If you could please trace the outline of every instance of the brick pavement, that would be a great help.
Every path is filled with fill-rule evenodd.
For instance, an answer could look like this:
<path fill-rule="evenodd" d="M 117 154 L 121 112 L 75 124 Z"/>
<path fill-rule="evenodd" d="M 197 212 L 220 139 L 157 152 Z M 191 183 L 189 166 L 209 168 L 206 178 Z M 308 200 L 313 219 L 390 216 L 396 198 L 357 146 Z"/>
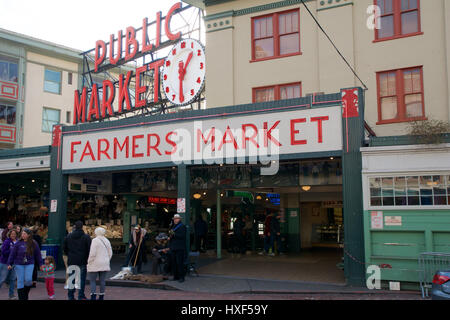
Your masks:
<path fill-rule="evenodd" d="M 223 294 L 200 292 L 175 291 L 140 288 L 118 287 L 107 287 L 106 292 L 106 300 L 202 300 L 295 300 L 421 300 L 420 294 L 409 293 L 367 294 L 369 293 L 357 294 L 350 293 L 344 294 L 333 293 L 329 294 L 322 293 L 318 294 Z M 38 283 L 38 287 L 30 292 L 30 300 L 47 300 L 47 294 L 43 283 Z M 56 300 L 67 300 L 67 291 L 63 289 L 63 284 L 55 284 Z M 7 300 L 8 296 L 6 287 L 0 290 L 0 300 Z M 88 286 L 85 293 L 90 291 Z"/>

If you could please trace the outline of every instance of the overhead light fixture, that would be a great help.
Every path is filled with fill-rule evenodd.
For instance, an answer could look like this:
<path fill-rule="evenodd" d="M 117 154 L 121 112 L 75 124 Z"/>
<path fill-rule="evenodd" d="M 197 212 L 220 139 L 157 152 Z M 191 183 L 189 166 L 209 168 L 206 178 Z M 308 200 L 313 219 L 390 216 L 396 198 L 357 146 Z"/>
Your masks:
<path fill-rule="evenodd" d="M 307 192 L 311 190 L 311 186 L 302 186 L 302 190 Z"/>
<path fill-rule="evenodd" d="M 258 200 L 262 200 L 262 196 L 261 195 L 257 195 L 256 198 Z"/>
<path fill-rule="evenodd" d="M 163 210 L 167 213 L 170 211 L 166 208 L 163 208 Z"/>
<path fill-rule="evenodd" d="M 225 194 L 221 193 L 221 197 L 225 196 L 223 195 Z"/>
<path fill-rule="evenodd" d="M 194 199 L 200 199 L 201 198 L 201 194 L 200 193 L 196 193 L 193 195 Z"/>
<path fill-rule="evenodd" d="M 32 183 L 35 183 L 35 180 L 33 178 Z"/>
<path fill-rule="evenodd" d="M 334 160 L 334 157 L 330 157 L 330 160 Z"/>
<path fill-rule="evenodd" d="M 205 192 L 203 192 L 203 195 L 206 196 L 208 194 Z"/>

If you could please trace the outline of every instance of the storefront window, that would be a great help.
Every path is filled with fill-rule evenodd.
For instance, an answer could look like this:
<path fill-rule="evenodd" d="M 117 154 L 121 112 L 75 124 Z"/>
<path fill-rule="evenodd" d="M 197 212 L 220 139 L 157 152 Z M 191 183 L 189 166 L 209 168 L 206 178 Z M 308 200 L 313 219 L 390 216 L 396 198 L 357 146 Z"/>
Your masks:
<path fill-rule="evenodd" d="M 0 80 L 12 82 L 18 82 L 18 64 L 14 62 L 4 61 L 6 60 L 0 60 Z"/>
<path fill-rule="evenodd" d="M 369 179 L 370 195 L 370 206 L 433 206 L 450 205 L 450 176 L 438 175 L 431 175 L 429 176 L 423 176 L 377 177 Z"/>

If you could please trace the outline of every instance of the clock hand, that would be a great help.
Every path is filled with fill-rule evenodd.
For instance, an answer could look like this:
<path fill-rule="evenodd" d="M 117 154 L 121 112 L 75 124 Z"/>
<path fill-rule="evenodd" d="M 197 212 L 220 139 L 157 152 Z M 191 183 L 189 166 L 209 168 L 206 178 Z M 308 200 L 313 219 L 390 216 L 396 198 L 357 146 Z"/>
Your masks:
<path fill-rule="evenodd" d="M 186 61 L 184 68 L 184 74 L 186 73 L 186 70 L 193 56 L 193 52 L 191 51 Z M 183 76 L 184 79 L 184 75 Z"/>
<path fill-rule="evenodd" d="M 179 98 L 180 102 L 184 102 L 183 86 L 183 82 L 185 74 L 186 73 L 185 70 L 183 61 L 180 61 L 179 63 L 179 67 L 178 71 L 179 75 Z"/>

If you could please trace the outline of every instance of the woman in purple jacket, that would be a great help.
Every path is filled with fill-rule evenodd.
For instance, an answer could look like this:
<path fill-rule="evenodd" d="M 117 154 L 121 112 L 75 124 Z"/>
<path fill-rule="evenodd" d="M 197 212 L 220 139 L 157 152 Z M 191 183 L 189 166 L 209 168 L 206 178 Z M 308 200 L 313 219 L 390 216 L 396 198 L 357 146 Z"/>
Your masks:
<path fill-rule="evenodd" d="M 14 246 L 8 258 L 8 269 L 12 270 L 14 264 L 14 266 L 17 278 L 17 288 L 19 300 L 28 300 L 29 292 L 32 286 L 32 279 L 35 262 L 40 268 L 42 265 L 42 259 L 39 247 L 35 240 L 33 240 L 32 233 L 30 229 L 24 229 L 21 235 L 21 239 Z"/>
<path fill-rule="evenodd" d="M 16 276 L 14 270 L 8 270 L 8 259 L 14 245 L 17 242 L 18 234 L 16 230 L 12 229 L 7 234 L 7 236 L 1 247 L 0 264 L 0 289 L 5 282 L 9 284 L 9 300 L 14 300 L 18 299 L 14 295 Z"/>

